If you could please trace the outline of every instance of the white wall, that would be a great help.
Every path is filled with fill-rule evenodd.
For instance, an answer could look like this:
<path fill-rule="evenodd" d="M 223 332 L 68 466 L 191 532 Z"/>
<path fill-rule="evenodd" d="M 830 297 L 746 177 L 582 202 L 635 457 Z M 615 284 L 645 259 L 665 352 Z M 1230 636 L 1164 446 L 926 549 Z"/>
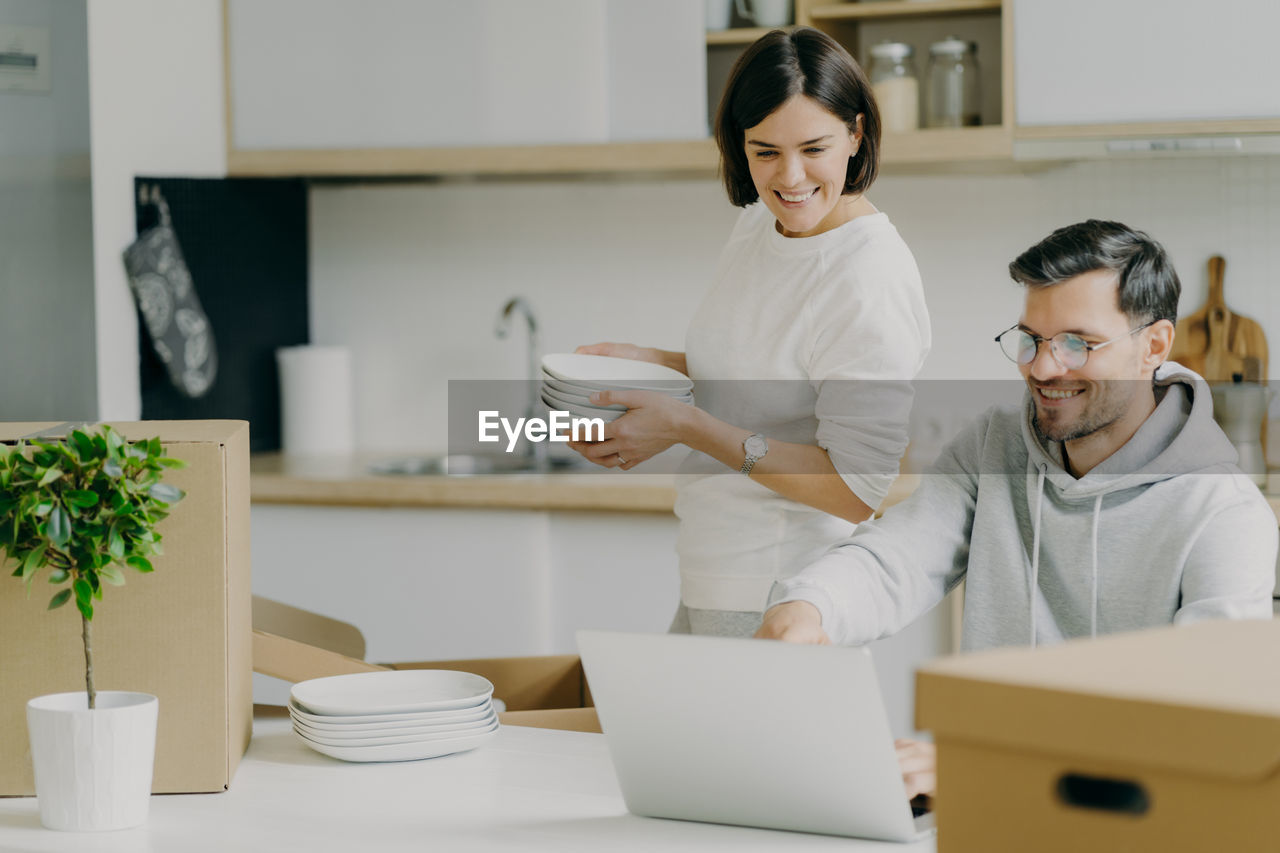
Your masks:
<path fill-rule="evenodd" d="M 226 167 L 221 3 L 217 0 L 89 0 L 88 14 L 93 190 L 94 269 L 97 317 L 99 418 L 136 421 L 141 415 L 137 319 L 120 254 L 136 237 L 133 197 L 134 176 L 225 177 Z"/>
<path fill-rule="evenodd" d="M 372 449 L 443 448 L 445 383 L 449 379 L 522 377 L 523 340 L 495 340 L 493 318 L 507 295 L 529 296 L 544 326 L 543 351 L 562 351 L 593 340 L 617 339 L 679 349 L 688 318 L 713 274 L 719 251 L 736 215 L 716 181 L 595 181 L 459 182 L 425 185 L 318 187 L 312 191 L 312 331 L 318 343 L 346 343 L 354 349 L 357 444 Z M 1167 247 L 1183 280 L 1182 313 L 1194 311 L 1207 295 L 1206 260 L 1217 252 L 1227 258 L 1226 297 L 1232 308 L 1257 319 L 1271 334 L 1280 334 L 1280 302 L 1273 278 L 1280 265 L 1280 158 L 1213 158 L 1081 163 L 1030 174 L 966 176 L 885 176 L 869 196 L 891 216 L 914 251 L 923 275 L 934 328 L 934 347 L 922 376 L 931 379 L 1015 378 L 991 337 L 1017 320 L 1022 294 L 1007 276 L 1007 263 L 1055 227 L 1091 217 L 1116 219 L 1148 232 Z"/>

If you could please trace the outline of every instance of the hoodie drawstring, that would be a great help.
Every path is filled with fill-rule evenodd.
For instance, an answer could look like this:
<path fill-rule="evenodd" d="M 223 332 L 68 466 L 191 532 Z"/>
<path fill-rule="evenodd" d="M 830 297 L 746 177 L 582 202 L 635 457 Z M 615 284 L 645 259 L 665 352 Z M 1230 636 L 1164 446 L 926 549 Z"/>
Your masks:
<path fill-rule="evenodd" d="M 1099 494 L 1095 502 L 1092 523 L 1092 598 L 1091 621 L 1091 637 L 1097 637 L 1098 595 L 1098 531 L 1103 500 L 1103 495 Z"/>
<path fill-rule="evenodd" d="M 1033 648 L 1037 645 L 1036 626 L 1036 596 L 1038 589 L 1038 577 L 1042 513 L 1047 466 L 1042 464 L 1038 466 L 1037 493 L 1033 531 L 1031 578 L 1029 601 L 1030 644 Z M 1098 602 L 1099 592 L 1098 576 L 1099 572 L 1098 553 L 1098 532 L 1104 495 L 1099 494 L 1094 502 L 1091 537 L 1092 549 L 1091 602 L 1091 637 L 1097 637 Z"/>
<path fill-rule="evenodd" d="M 1038 589 L 1038 569 L 1040 546 L 1040 535 L 1042 508 L 1047 466 L 1040 463 L 1037 484 L 1037 496 L 1033 531 L 1031 581 L 1029 596 L 1030 644 L 1033 649 L 1036 645 L 1036 596 Z"/>

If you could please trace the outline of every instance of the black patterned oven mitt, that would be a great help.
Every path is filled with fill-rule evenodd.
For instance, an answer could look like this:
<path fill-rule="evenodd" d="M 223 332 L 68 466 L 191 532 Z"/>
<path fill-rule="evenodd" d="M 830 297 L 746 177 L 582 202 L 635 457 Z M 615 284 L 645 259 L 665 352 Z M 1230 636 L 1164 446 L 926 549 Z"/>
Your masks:
<path fill-rule="evenodd" d="M 144 231 L 124 252 L 123 257 L 128 279 L 155 351 L 165 365 L 172 384 L 187 397 L 199 398 L 208 392 L 217 377 L 217 358 L 213 334 L 207 317 L 201 306 L 171 222 L 168 206 L 157 187 L 142 187 L 142 202 L 156 204 L 160 214 L 159 224 Z"/>

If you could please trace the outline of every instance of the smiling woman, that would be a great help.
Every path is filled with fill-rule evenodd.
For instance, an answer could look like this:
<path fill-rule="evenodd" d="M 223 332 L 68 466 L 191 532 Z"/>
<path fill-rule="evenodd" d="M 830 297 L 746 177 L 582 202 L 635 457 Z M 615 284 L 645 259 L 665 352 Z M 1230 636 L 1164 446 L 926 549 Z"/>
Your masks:
<path fill-rule="evenodd" d="M 673 631 L 748 636 L 755 632 L 773 582 L 791 575 L 846 535 L 883 501 L 905 448 L 910 386 L 930 346 L 930 328 L 915 260 L 892 224 L 864 195 L 878 173 L 880 118 L 866 76 L 847 52 L 824 33 L 805 27 L 770 32 L 748 47 L 732 71 L 717 114 L 715 131 L 729 201 L 744 209 L 723 252 L 715 281 L 688 327 L 685 352 L 669 352 L 616 342 L 580 347 L 579 352 L 657 362 L 693 377 L 698 408 L 645 391 L 605 392 L 592 398 L 593 405 L 623 405 L 629 410 L 605 427 L 605 442 L 573 446 L 598 465 L 628 469 L 678 443 L 688 447 L 675 508 L 681 522 L 677 546 L 682 583 Z"/>

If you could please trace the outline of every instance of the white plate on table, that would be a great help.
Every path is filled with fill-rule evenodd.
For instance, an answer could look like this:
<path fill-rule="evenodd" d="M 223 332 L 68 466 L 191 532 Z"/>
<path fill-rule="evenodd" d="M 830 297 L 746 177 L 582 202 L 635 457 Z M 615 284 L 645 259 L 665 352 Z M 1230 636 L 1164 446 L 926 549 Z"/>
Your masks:
<path fill-rule="evenodd" d="M 689 377 L 663 365 L 630 359 L 572 353 L 554 353 L 543 356 L 541 364 L 544 372 L 554 379 L 595 388 L 621 387 L 662 391 L 679 395 L 692 390 L 693 382 Z"/>
<path fill-rule="evenodd" d="M 495 712 L 486 719 L 476 722 L 442 727 L 424 732 L 405 731 L 397 733 L 356 733 L 352 735 L 337 734 L 329 732 L 317 732 L 298 720 L 293 721 L 294 731 L 305 739 L 324 745 L 340 747 L 345 746 L 372 746 L 418 742 L 455 738 L 490 731 L 498 722 L 497 716 Z"/>
<path fill-rule="evenodd" d="M 385 762 L 417 760 L 437 757 L 473 749 L 481 745 L 493 737 L 499 729 L 499 725 L 495 724 L 490 730 L 463 737 L 365 747 L 333 746 L 321 744 L 299 735 L 300 740 L 313 750 L 332 757 L 351 762 Z"/>
<path fill-rule="evenodd" d="M 358 717 L 339 717 L 308 714 L 290 703 L 289 711 L 293 720 L 319 732 L 351 734 L 377 734 L 405 729 L 418 729 L 435 726 L 449 726 L 483 721 L 498 709 L 489 702 L 485 702 L 473 708 L 459 711 L 425 712 L 418 714 L 399 714 Z M 348 722 L 355 719 L 368 720 L 365 722 Z"/>
<path fill-rule="evenodd" d="M 454 710 L 472 708 L 489 700 L 494 689 L 492 683 L 479 675 L 449 670 L 400 670 L 349 674 L 309 680 L 294 685 L 290 693 L 291 702 L 307 713 L 323 716 L 341 716 L 350 721 L 352 717 L 359 716 Z"/>

